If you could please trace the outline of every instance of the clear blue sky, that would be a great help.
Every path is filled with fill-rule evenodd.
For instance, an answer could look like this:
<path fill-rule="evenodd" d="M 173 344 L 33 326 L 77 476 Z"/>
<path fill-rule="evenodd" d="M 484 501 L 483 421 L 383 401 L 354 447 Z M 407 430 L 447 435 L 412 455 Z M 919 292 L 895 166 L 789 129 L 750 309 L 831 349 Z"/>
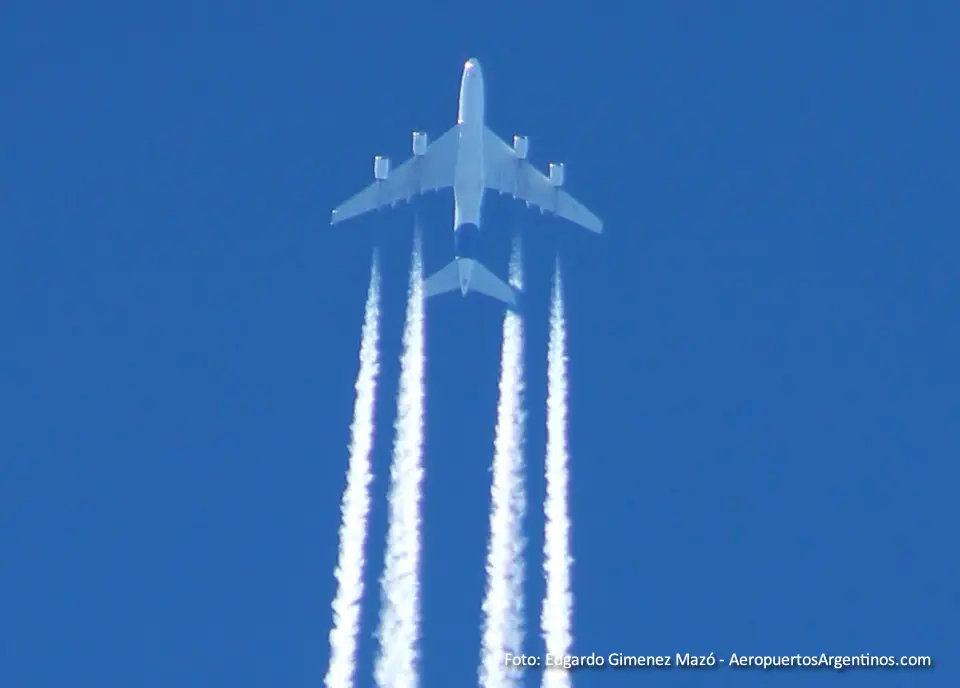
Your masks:
<path fill-rule="evenodd" d="M 454 122 L 459 71 L 471 55 L 484 64 L 489 124 L 503 136 L 529 134 L 533 161 L 564 160 L 571 189 L 607 221 L 602 239 L 495 197 L 486 205 L 483 261 L 505 275 L 510 233 L 519 226 L 526 239 L 528 298 L 529 651 L 542 652 L 536 616 L 543 590 L 541 562 L 546 328 L 550 272 L 558 252 L 566 274 L 570 328 L 572 492 L 576 651 L 586 653 L 932 654 L 940 666 L 925 672 L 780 673 L 582 672 L 576 686 L 735 685 L 958 686 L 957 500 L 958 416 L 958 188 L 957 5 L 946 2 L 773 2 L 588 4 L 236 2 L 11 2 L 0 11 L 0 685 L 11 688 L 54 686 L 319 686 L 326 668 L 338 526 L 362 312 L 372 247 L 381 245 L 386 293 L 369 580 L 379 574 L 385 521 L 384 501 L 411 234 L 408 208 L 329 228 L 330 209 L 370 180 L 374 153 L 405 159 L 414 127 L 438 135 Z M 501 318 L 493 302 L 449 296 L 429 305 L 422 685 L 441 688 L 475 685 Z M 452 198 L 442 193 L 425 203 L 427 271 L 450 260 Z M 365 610 L 359 686 L 370 686 L 377 604 L 374 594 Z"/>

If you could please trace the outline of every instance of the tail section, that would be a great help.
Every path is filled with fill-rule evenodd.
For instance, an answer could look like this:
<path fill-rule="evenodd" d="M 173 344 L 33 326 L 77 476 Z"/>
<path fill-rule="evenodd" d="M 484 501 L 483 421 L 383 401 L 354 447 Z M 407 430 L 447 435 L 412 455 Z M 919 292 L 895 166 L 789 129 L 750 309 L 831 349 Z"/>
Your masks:
<path fill-rule="evenodd" d="M 466 282 L 461 276 L 461 284 L 466 284 L 467 290 L 474 290 L 496 299 L 510 306 L 516 306 L 517 300 L 515 290 L 496 276 L 489 270 L 477 261 L 470 259 L 461 259 L 457 261 L 461 267 L 461 274 L 466 273 Z"/>
<path fill-rule="evenodd" d="M 512 309 L 517 306 L 517 295 L 514 289 L 494 275 L 491 271 L 475 260 L 467 258 L 458 258 L 429 277 L 424 283 L 424 291 L 428 298 L 440 294 L 459 289 L 463 295 L 473 291 L 479 292 L 502 302 Z"/>

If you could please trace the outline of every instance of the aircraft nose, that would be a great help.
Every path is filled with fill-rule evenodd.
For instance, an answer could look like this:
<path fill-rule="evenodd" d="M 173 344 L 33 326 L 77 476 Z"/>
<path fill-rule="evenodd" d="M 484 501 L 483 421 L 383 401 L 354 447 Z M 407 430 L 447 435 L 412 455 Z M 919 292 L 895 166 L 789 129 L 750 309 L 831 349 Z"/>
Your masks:
<path fill-rule="evenodd" d="M 467 73 L 479 71 L 479 65 L 478 61 L 474 58 L 471 58 L 466 61 L 464 68 Z"/>

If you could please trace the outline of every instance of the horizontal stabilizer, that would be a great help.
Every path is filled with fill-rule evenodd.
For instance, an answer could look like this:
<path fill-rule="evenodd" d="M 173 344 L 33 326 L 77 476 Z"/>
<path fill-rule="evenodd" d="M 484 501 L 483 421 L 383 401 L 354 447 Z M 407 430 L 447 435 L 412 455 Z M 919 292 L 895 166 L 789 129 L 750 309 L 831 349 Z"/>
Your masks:
<path fill-rule="evenodd" d="M 515 290 L 478 262 L 472 259 L 460 258 L 455 260 L 429 277 L 424 283 L 424 290 L 427 298 L 458 289 L 465 295 L 473 290 L 498 300 L 510 306 L 516 306 L 517 300 Z"/>
<path fill-rule="evenodd" d="M 461 288 L 460 286 L 457 261 L 455 260 L 425 280 L 424 285 L 424 291 L 427 298 Z"/>
<path fill-rule="evenodd" d="M 467 264 L 468 282 L 468 290 L 477 291 L 512 306 L 516 304 L 516 294 L 512 288 L 477 261 L 469 259 L 460 259 L 460 264 Z"/>

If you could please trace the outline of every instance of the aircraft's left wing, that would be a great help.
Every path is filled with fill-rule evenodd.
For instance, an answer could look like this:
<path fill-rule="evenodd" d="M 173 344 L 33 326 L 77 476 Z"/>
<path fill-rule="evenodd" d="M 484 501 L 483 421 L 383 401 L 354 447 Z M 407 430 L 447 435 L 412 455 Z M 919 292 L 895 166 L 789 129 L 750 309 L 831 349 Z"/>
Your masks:
<path fill-rule="evenodd" d="M 429 145 L 421 156 L 414 156 L 395 169 L 390 170 L 385 180 L 377 180 L 333 210 L 331 224 L 335 224 L 375 209 L 390 206 L 424 192 L 452 186 L 458 150 L 459 132 L 458 126 L 454 126 Z"/>
<path fill-rule="evenodd" d="M 593 232 L 602 233 L 603 224 L 600 218 L 560 187 L 555 185 L 548 176 L 541 172 L 524 159 L 518 158 L 513 148 L 487 127 L 484 133 L 484 170 L 486 187 L 512 196 L 578 224 Z"/>

